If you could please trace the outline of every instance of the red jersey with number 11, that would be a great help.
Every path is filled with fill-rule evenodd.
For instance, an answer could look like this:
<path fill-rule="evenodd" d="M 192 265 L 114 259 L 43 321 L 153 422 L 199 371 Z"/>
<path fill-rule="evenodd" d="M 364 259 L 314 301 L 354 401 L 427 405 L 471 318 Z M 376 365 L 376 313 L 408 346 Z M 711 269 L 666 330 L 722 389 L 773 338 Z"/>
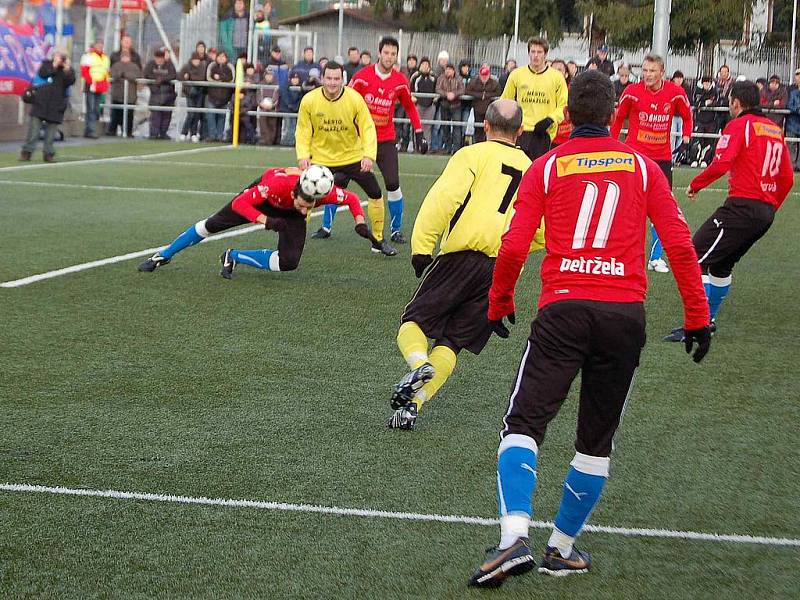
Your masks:
<path fill-rule="evenodd" d="M 505 235 L 496 261 L 489 299 L 489 319 L 495 320 L 513 311 L 514 289 L 535 232 L 544 216 L 546 255 L 541 266 L 542 290 L 538 307 L 565 300 L 588 300 L 608 302 L 644 302 L 646 294 L 645 250 L 646 218 L 650 219 L 658 231 L 683 299 L 686 329 L 699 329 L 709 323 L 709 310 L 701 279 L 701 274 L 688 226 L 661 170 L 655 163 L 619 141 L 604 135 L 591 137 L 575 137 L 536 160 L 520 182 L 514 216 Z"/>
<path fill-rule="evenodd" d="M 758 111 L 744 113 L 727 124 L 717 144 L 714 159 L 708 167 L 694 178 L 690 185 L 691 190 L 699 191 L 729 171 L 729 197 L 752 199 L 770 204 L 778 210 L 794 184 L 793 171 L 788 149 L 784 141 L 782 129 Z"/>

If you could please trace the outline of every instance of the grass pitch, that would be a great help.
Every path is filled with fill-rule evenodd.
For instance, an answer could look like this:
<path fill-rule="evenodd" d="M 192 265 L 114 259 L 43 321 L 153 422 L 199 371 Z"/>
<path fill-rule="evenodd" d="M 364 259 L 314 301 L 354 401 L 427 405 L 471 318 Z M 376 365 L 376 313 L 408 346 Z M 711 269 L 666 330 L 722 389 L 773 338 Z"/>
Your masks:
<path fill-rule="evenodd" d="M 331 240 L 309 240 L 298 271 L 280 275 L 239 267 L 232 282 L 219 278 L 218 255 L 226 248 L 275 247 L 275 233 L 262 231 L 191 247 L 153 275 L 136 272 L 137 258 L 0 291 L 0 482 L 244 499 L 450 515 L 494 516 L 497 431 L 534 312 L 540 256 L 532 257 L 519 285 L 518 324 L 506 342 L 494 338 L 479 358 L 463 354 L 452 379 L 422 413 L 416 432 L 387 431 L 389 389 L 406 369 L 394 343 L 400 313 L 416 287 L 408 245 L 394 258 L 370 255 L 367 244 L 353 233 L 351 216 L 339 213 Z M 738 266 L 709 356 L 698 367 L 676 345 L 659 341 L 681 318 L 679 298 L 671 275 L 650 274 L 647 347 L 621 430 L 606 491 L 591 524 L 800 538 L 800 483 L 797 292 L 800 213 L 797 193 L 788 198 L 770 231 Z M 465 589 L 466 580 L 498 536 L 496 527 L 11 492 L 0 492 L 0 594 L 4 597 L 84 597 L 457 598 L 491 595 Z M 60 160 L 135 158 L 17 170 L 14 154 L 0 154 L 0 239 L 3 243 L 0 282 L 166 244 L 192 223 L 215 211 L 268 167 L 294 164 L 291 150 L 222 147 L 190 153 L 162 155 L 198 147 L 152 141 L 63 149 Z M 500 593 L 509 598 L 704 598 L 735 594 L 740 598 L 797 598 L 800 548 L 585 533 L 579 543 L 594 554 L 594 572 L 560 581 L 533 574 L 509 581 Z M 573 391 L 542 447 L 535 519 L 551 520 L 559 504 L 562 476 L 572 455 L 576 403 Z M 445 164 L 445 157 L 401 157 L 408 234 L 423 196 Z M 724 199 L 724 191 L 708 191 L 693 205 L 676 193 L 694 230 Z M 675 189 L 683 190 L 695 171 L 677 170 Z M 533 547 L 543 547 L 548 532 L 533 530 Z"/>

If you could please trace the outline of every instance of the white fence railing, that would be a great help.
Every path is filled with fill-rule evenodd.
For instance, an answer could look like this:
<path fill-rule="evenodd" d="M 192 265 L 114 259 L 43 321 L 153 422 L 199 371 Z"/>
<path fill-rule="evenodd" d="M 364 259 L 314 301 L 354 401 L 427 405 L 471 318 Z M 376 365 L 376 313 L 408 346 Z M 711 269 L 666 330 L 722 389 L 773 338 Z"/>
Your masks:
<path fill-rule="evenodd" d="M 218 0 L 200 0 L 181 18 L 180 43 L 180 65 L 185 64 L 189 59 L 197 44 L 201 40 L 205 42 L 207 49 L 217 45 L 218 18 Z"/>

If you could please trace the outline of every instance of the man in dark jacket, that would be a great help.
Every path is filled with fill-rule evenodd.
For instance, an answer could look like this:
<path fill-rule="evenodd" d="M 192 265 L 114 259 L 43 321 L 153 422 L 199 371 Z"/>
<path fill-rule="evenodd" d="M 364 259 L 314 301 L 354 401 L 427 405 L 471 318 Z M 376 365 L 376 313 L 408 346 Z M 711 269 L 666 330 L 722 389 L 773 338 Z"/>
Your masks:
<path fill-rule="evenodd" d="M 766 98 L 767 102 L 766 107 L 772 109 L 785 109 L 788 103 L 788 93 L 786 87 L 782 85 L 780 78 L 777 74 L 773 74 L 769 79 L 766 94 Z M 783 127 L 784 115 L 779 113 L 766 113 L 768 118 L 775 122 L 778 126 Z"/>
<path fill-rule="evenodd" d="M 354 75 L 363 67 L 360 61 L 360 56 L 359 49 L 352 45 L 348 50 L 348 59 L 344 66 L 344 70 L 347 76 L 347 82 L 351 81 Z"/>
<path fill-rule="evenodd" d="M 126 104 L 135 105 L 137 96 L 135 80 L 142 77 L 142 70 L 133 60 L 132 56 L 123 51 L 116 62 L 112 64 L 110 71 L 112 80 L 111 89 L 111 98 L 114 104 Z M 124 127 L 127 137 L 132 137 L 134 118 L 134 107 L 127 108 L 127 120 L 124 108 L 111 108 L 111 119 L 106 134 L 110 136 L 116 136 L 118 127 Z"/>
<path fill-rule="evenodd" d="M 604 44 L 597 48 L 596 56 L 592 59 L 597 66 L 598 70 L 610 77 L 614 75 L 615 71 L 613 62 L 608 57 L 609 53 L 609 49 L 607 45 Z"/>
<path fill-rule="evenodd" d="M 489 105 L 502 94 L 502 90 L 497 79 L 491 76 L 490 68 L 488 64 L 482 64 L 479 70 L 479 76 L 471 79 L 467 85 L 464 93 L 473 97 L 472 106 L 474 112 L 475 128 L 474 139 L 475 143 L 481 142 L 486 140 L 484 129 L 477 126 L 483 123 Z"/>
<path fill-rule="evenodd" d="M 229 83 L 234 81 L 234 71 L 228 60 L 226 52 L 219 52 L 214 63 L 210 65 L 207 71 L 207 78 L 208 82 Z M 206 100 L 206 107 L 216 109 L 226 109 L 234 91 L 231 87 L 207 87 Z M 207 141 L 223 141 L 226 113 L 209 113 L 206 116 Z"/>
<path fill-rule="evenodd" d="M 410 84 L 413 99 L 416 104 L 421 120 L 423 120 L 423 136 L 427 139 L 431 140 L 431 134 L 432 124 L 424 124 L 424 121 L 434 119 L 436 111 L 436 106 L 432 97 L 418 97 L 414 94 L 434 94 L 436 91 L 436 79 L 431 72 L 431 67 L 430 60 L 427 56 L 423 56 L 420 61 L 417 72 L 411 77 Z"/>
<path fill-rule="evenodd" d="M 200 125 L 202 121 L 202 113 L 190 110 L 194 108 L 202 108 L 204 103 L 204 87 L 191 85 L 190 81 L 206 81 L 206 74 L 207 68 L 198 52 L 194 52 L 189 62 L 183 66 L 178 75 L 178 79 L 183 83 L 182 92 L 186 99 L 188 110 L 181 133 L 181 140 L 188 139 L 198 142 L 200 134 Z"/>
<path fill-rule="evenodd" d="M 461 97 L 464 93 L 464 85 L 463 81 L 452 63 L 448 63 L 445 68 L 444 73 L 437 78 L 436 91 L 439 95 L 440 117 L 442 121 L 458 121 L 460 117 Z M 442 125 L 442 150 L 447 154 L 454 154 L 460 147 L 461 127 L 457 125 Z"/>
<path fill-rule="evenodd" d="M 135 50 L 133 47 L 133 38 L 128 34 L 124 34 L 120 39 L 120 49 L 112 54 L 110 57 L 110 62 L 111 66 L 120 61 L 123 53 L 127 53 L 129 56 L 131 61 L 138 66 L 141 71 L 142 67 L 142 63 L 140 55 Z"/>
<path fill-rule="evenodd" d="M 465 89 L 473 77 L 470 60 L 462 59 L 459 63 L 458 73 L 462 79 Z M 472 100 L 468 99 L 462 99 L 461 108 L 460 121 L 467 122 L 472 111 Z M 464 146 L 465 138 L 466 127 L 462 127 L 458 147 Z"/>
<path fill-rule="evenodd" d="M 303 57 L 292 69 L 292 71 L 300 75 L 301 83 L 305 83 L 309 76 L 309 74 L 312 69 L 316 69 L 318 74 L 321 72 L 320 66 L 314 59 L 314 49 L 309 46 L 303 49 Z"/>
<path fill-rule="evenodd" d="M 719 91 L 713 86 L 713 78 L 709 75 L 701 77 L 701 85 L 694 90 L 692 103 L 695 110 L 694 125 L 694 132 L 704 134 L 714 134 L 718 132 L 717 125 L 717 114 L 712 111 L 702 109 L 711 108 L 718 105 L 719 99 Z M 701 137 L 694 140 L 689 151 L 691 166 L 705 168 L 712 161 L 716 143 L 716 139 Z"/>
<path fill-rule="evenodd" d="M 153 60 L 148 63 L 144 70 L 144 78 L 154 80 L 154 82 L 149 84 L 150 92 L 149 107 L 169 107 L 174 106 L 176 95 L 173 82 L 177 76 L 175 69 L 171 61 L 166 60 L 166 53 L 162 47 L 155 51 Z M 150 116 L 150 139 L 169 139 L 167 133 L 172 115 L 171 111 L 153 110 Z"/>
<path fill-rule="evenodd" d="M 37 88 L 33 100 L 27 137 L 21 151 L 20 160 L 29 161 L 36 146 L 42 127 L 46 127 L 43 151 L 43 158 L 45 162 L 55 162 L 53 142 L 58 126 L 63 120 L 63 116 L 67 106 L 67 89 L 76 82 L 75 74 L 70 65 L 69 58 L 62 53 L 56 52 L 52 60 L 43 61 L 38 72 L 38 77 L 48 82 Z"/>

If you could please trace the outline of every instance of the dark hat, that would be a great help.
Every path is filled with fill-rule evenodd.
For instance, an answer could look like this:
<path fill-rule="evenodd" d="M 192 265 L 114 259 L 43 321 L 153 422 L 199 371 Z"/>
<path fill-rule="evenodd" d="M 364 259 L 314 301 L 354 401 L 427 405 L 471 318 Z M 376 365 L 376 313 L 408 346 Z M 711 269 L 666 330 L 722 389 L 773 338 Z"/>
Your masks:
<path fill-rule="evenodd" d="M 779 76 L 776 74 L 774 74 L 770 76 L 769 81 L 770 82 L 776 81 L 779 82 L 781 81 Z"/>
<path fill-rule="evenodd" d="M 165 49 L 163 48 L 157 48 L 154 53 L 154 57 L 164 58 L 166 55 Z"/>
<path fill-rule="evenodd" d="M 280 47 L 278 45 L 274 45 L 271 49 L 271 52 L 280 52 L 282 51 Z"/>
<path fill-rule="evenodd" d="M 701 82 L 705 83 L 706 82 L 712 82 L 713 80 L 713 78 L 709 75 L 705 75 L 701 77 Z"/>
<path fill-rule="evenodd" d="M 430 66 L 430 58 L 426 56 L 422 56 L 422 57 L 419 62 L 420 64 L 424 62 L 429 64 Z"/>

